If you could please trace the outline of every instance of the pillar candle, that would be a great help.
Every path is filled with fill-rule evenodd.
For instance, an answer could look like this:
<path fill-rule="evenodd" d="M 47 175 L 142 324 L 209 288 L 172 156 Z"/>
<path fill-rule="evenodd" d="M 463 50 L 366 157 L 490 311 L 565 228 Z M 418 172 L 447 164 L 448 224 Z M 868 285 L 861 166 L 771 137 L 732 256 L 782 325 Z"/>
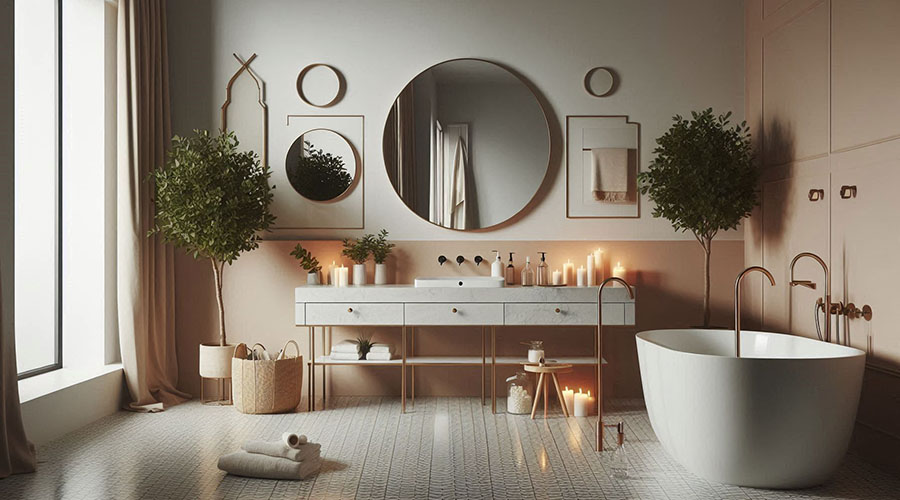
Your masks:
<path fill-rule="evenodd" d="M 563 391 L 563 398 L 569 415 L 574 415 L 574 390 L 569 389 L 567 385 Z"/>
<path fill-rule="evenodd" d="M 337 283 L 335 271 L 336 267 L 335 265 L 335 261 L 334 260 L 330 266 L 329 265 L 328 278 L 329 282 L 325 284 L 327 284 L 336 285 Z"/>
<path fill-rule="evenodd" d="M 604 278 L 604 271 L 603 258 L 604 254 L 603 250 L 597 248 L 593 253 L 595 272 L 596 270 L 596 283 L 602 282 Z"/>
<path fill-rule="evenodd" d="M 582 265 L 577 271 L 577 276 L 576 283 L 578 287 L 582 287 L 586 286 L 587 278 L 587 274 L 585 269 Z"/>
<path fill-rule="evenodd" d="M 563 265 L 563 273 L 562 277 L 564 285 L 571 286 L 575 285 L 575 280 L 574 265 L 571 261 L 571 258 Z"/>
<path fill-rule="evenodd" d="M 596 274 L 594 264 L 594 258 L 593 254 L 588 254 L 587 259 L 587 267 L 586 271 L 587 275 L 587 286 L 596 286 Z"/>
<path fill-rule="evenodd" d="M 349 268 L 342 265 L 338 270 L 338 277 L 337 286 L 342 287 L 347 287 L 349 283 Z"/>
<path fill-rule="evenodd" d="M 560 270 L 556 270 L 552 272 L 552 285 L 561 285 L 562 283 L 562 276 Z"/>
<path fill-rule="evenodd" d="M 626 274 L 626 270 L 621 264 L 621 262 L 617 262 L 616 266 L 612 269 L 612 276 L 620 278 L 624 280 Z M 623 286 L 617 282 L 613 284 L 616 286 Z"/>
<path fill-rule="evenodd" d="M 581 389 L 579 389 L 579 392 L 574 394 L 574 410 L 573 415 L 576 417 L 586 417 L 589 413 L 588 398 L 587 394 L 582 393 Z"/>
<path fill-rule="evenodd" d="M 596 398 L 591 395 L 591 391 L 588 391 L 586 401 L 586 410 L 588 415 L 593 415 L 596 402 Z"/>

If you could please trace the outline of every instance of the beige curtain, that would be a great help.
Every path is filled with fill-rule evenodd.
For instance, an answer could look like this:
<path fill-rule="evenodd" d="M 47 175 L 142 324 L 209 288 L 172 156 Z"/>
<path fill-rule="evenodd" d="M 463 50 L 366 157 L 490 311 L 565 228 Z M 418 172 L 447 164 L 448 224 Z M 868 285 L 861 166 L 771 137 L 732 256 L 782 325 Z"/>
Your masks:
<path fill-rule="evenodd" d="M 22 420 L 18 390 L 16 355 L 12 322 L 3 316 L 3 301 L 0 299 L 0 371 L 0 400 L 2 404 L 0 408 L 0 479 L 13 474 L 35 471 L 35 448 L 26 438 Z M 9 282 L 3 283 L 0 276 L 0 296 L 2 296 L 2 288 L 12 286 Z"/>
<path fill-rule="evenodd" d="M 400 196 L 409 207 L 418 213 L 419 209 L 416 193 L 415 144 L 415 124 L 413 87 L 411 83 L 405 87 L 395 102 L 389 114 L 386 126 L 389 132 L 384 137 L 383 145 L 385 156 L 389 161 L 388 170 L 388 176 Z"/>
<path fill-rule="evenodd" d="M 177 363 L 174 332 L 174 256 L 172 247 L 163 243 L 159 237 L 146 237 L 153 221 L 152 186 L 146 181 L 149 171 L 163 164 L 171 135 L 169 103 L 165 0 L 119 0 L 118 17 L 117 80 L 117 287 L 119 334 L 126 382 L 131 398 L 129 408 L 140 411 L 157 411 L 191 398 L 177 389 Z"/>

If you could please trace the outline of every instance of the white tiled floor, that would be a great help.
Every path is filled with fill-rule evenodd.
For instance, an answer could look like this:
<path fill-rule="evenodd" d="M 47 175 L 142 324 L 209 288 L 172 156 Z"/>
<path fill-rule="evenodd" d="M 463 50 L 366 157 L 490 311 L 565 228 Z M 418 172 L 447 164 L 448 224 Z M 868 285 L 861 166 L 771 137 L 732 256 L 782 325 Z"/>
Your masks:
<path fill-rule="evenodd" d="M 242 415 L 229 407 L 208 407 L 192 402 L 155 415 L 120 412 L 39 449 L 39 472 L 0 480 L 0 499 L 88 498 L 117 499 L 274 498 L 405 498 L 666 499 L 900 499 L 900 479 L 882 473 L 850 455 L 832 481 L 816 489 L 800 491 L 772 491 L 747 489 L 709 483 L 686 472 L 662 450 L 640 405 L 632 403 L 610 404 L 610 423 L 622 418 L 626 424 L 631 465 L 629 479 L 613 479 L 608 468 L 612 453 L 597 454 L 593 449 L 593 419 L 553 417 L 547 420 L 501 414 L 494 415 L 475 398 L 417 398 L 416 407 L 406 415 L 399 415 L 399 399 L 342 397 L 329 400 L 332 410 L 263 416 Z M 245 439 L 276 439 L 285 429 L 301 432 L 323 445 L 324 467 L 318 476 L 303 482 L 257 480 L 228 476 L 216 469 L 217 456 L 235 450 Z M 614 436 L 610 435 L 606 447 L 612 449 Z"/>

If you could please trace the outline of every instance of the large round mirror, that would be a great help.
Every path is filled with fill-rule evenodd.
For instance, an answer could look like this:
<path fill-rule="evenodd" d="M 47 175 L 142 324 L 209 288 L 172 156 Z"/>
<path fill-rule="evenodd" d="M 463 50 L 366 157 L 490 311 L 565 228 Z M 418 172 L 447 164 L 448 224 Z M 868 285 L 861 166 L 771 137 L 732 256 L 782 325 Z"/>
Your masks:
<path fill-rule="evenodd" d="M 315 201 L 335 201 L 348 193 L 357 176 L 357 163 L 353 148 L 345 137 L 331 130 L 325 129 L 314 129 L 305 132 L 296 139 L 289 149 L 286 158 L 286 171 L 288 180 L 295 191 L 307 199 Z"/>
<path fill-rule="evenodd" d="M 435 65 L 416 76 L 397 97 L 387 119 L 383 139 L 385 163 L 393 187 L 407 206 L 422 218 L 443 227 L 460 230 L 487 229 L 508 220 L 524 209 L 539 189 L 549 166 L 550 146 L 548 122 L 538 99 L 527 85 L 514 74 L 500 66 L 486 61 L 471 59 L 457 59 Z"/>

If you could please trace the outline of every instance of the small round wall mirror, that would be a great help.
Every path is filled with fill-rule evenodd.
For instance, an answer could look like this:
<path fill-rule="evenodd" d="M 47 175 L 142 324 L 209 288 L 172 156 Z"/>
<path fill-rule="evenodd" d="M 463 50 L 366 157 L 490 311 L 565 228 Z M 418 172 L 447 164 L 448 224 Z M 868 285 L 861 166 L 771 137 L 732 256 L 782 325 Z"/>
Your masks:
<path fill-rule="evenodd" d="M 383 148 L 388 176 L 397 194 L 410 209 L 422 218 L 436 225 L 457 230 L 478 230 L 492 227 L 509 220 L 521 212 L 535 196 L 547 173 L 550 153 L 549 127 L 543 108 L 530 87 L 514 73 L 497 64 L 478 59 L 458 59 L 440 63 L 425 70 L 407 84 L 394 102 L 387 119 L 383 137 Z"/>
<path fill-rule="evenodd" d="M 333 106 L 343 98 L 346 86 L 343 76 L 337 69 L 329 65 L 321 63 L 316 63 L 304 67 L 298 75 L 296 86 L 299 97 L 302 101 L 311 106 L 323 108 Z"/>
<path fill-rule="evenodd" d="M 614 89 L 615 85 L 615 76 L 612 71 L 607 68 L 601 67 L 597 67 L 590 70 L 585 76 L 584 82 L 585 90 L 591 95 L 595 97 L 604 97 L 610 95 Z"/>
<path fill-rule="evenodd" d="M 288 180 L 295 191 L 305 198 L 315 201 L 336 201 L 349 192 L 357 177 L 357 160 L 353 148 L 347 139 L 336 132 L 326 129 L 313 129 L 302 134 L 293 143 L 289 149 L 286 158 L 286 171 Z"/>

